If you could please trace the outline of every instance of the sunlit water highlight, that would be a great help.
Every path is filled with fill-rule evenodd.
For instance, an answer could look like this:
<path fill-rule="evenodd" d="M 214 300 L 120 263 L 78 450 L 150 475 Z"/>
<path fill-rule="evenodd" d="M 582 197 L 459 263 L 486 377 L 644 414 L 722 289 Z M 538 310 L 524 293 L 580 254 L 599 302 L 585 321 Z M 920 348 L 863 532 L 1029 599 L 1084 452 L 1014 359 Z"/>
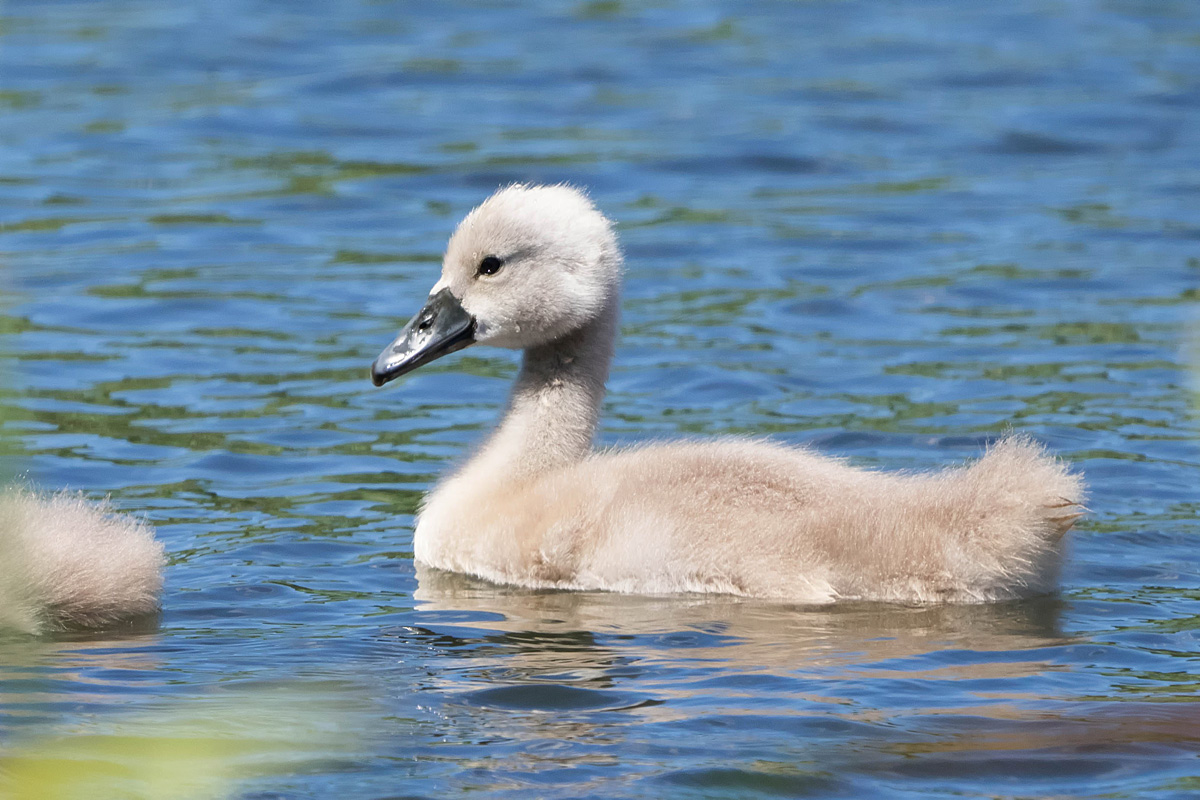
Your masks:
<path fill-rule="evenodd" d="M 1196 344 L 1200 278 L 1200 8 L 1191 2 L 813 3 L 416 5 L 385 2 L 0 4 L 0 259 L 10 291 L 2 322 L 15 363 L 0 401 L 12 464 L 43 486 L 79 488 L 153 521 L 173 558 L 159 623 L 105 635 L 0 640 L 0 768 L 35 794 L 61 764 L 92 765 L 94 797 L 164 796 L 129 753 L 198 759 L 180 775 L 207 774 L 236 797 L 1062 797 L 1183 797 L 1200 792 L 1200 599 Z M 1032 432 L 1087 472 L 1094 512 L 1074 534 L 1061 597 L 996 607 L 921 609 L 862 606 L 815 610 L 733 600 L 531 593 L 413 569 L 411 519 L 423 490 L 480 437 L 499 411 L 516 362 L 505 354 L 472 349 L 382 391 L 367 381 L 368 362 L 425 295 L 453 222 L 498 185 L 515 180 L 576 181 L 620 224 L 629 264 L 623 330 L 602 439 L 608 445 L 676 435 L 752 434 L 816 446 L 867 465 L 923 470 L 971 457 L 1008 426 Z M 234 752 L 206 749 L 219 736 L 266 743 Z M 245 727 L 230 735 L 230 706 L 245 708 Z"/>

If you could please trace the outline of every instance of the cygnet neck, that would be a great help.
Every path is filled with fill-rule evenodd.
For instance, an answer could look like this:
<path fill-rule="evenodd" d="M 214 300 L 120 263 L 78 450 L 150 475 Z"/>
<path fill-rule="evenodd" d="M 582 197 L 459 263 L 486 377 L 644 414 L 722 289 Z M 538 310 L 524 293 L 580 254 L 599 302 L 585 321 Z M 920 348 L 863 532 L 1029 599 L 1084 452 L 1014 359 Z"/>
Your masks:
<path fill-rule="evenodd" d="M 529 476 L 577 462 L 590 453 L 598 424 L 614 347 L 617 319 L 617 301 L 614 296 L 600 314 L 585 326 L 556 341 L 527 349 L 502 422 L 466 469 L 482 467 L 496 475 L 502 474 L 509 478 Z"/>

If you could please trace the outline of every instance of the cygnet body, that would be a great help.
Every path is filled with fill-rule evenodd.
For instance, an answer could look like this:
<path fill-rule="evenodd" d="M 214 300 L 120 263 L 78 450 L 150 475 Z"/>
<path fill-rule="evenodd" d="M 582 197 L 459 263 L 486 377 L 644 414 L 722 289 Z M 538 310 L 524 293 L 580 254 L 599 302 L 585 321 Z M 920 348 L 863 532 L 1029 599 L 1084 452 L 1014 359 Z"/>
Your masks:
<path fill-rule="evenodd" d="M 20 486 L 0 489 L 0 628 L 36 633 L 66 628 L 103 628 L 157 611 L 165 557 L 150 525 L 129 516 L 116 513 L 107 501 L 93 502 L 76 493 L 41 494 Z"/>
<path fill-rule="evenodd" d="M 523 363 L 502 421 L 476 454 L 426 496 L 414 534 L 414 557 L 432 567 L 525 587 L 648 593 L 723 593 L 809 603 L 860 600 L 910 603 L 995 601 L 1049 592 L 1057 585 L 1063 535 L 1081 514 L 1082 480 L 1026 436 L 1011 435 L 999 441 L 975 464 L 922 475 L 863 470 L 807 449 L 741 439 L 651 444 L 615 453 L 592 451 L 617 329 L 622 254 L 611 225 L 581 192 L 567 186 L 514 186 L 501 189 L 463 219 L 448 244 L 441 275 L 426 304 L 372 365 L 372 379 L 379 386 L 436 358 L 475 343 L 525 350 Z"/>

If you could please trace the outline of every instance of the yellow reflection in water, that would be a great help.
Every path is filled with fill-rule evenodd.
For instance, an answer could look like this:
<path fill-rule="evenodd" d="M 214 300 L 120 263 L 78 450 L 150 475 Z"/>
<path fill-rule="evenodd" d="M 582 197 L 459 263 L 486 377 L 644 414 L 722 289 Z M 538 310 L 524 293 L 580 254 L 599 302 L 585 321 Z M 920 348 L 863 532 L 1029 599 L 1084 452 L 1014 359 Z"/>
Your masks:
<path fill-rule="evenodd" d="M 361 725 L 347 724 L 344 697 L 338 708 L 300 688 L 260 692 L 240 691 L 214 699 L 188 699 L 170 707 L 127 714 L 111 713 L 98 720 L 89 715 L 3 747 L 0 751 L 0 796 L 17 800 L 193 800 L 235 796 L 245 781 L 298 773 L 304 765 L 352 750 L 358 743 Z"/>

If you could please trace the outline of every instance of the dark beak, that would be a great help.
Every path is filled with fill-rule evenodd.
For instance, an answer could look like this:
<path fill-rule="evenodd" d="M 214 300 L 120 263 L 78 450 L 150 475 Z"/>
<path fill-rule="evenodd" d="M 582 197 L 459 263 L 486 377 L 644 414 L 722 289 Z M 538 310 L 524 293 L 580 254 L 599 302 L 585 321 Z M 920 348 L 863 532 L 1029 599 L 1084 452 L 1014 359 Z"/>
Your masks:
<path fill-rule="evenodd" d="M 443 289 L 431 297 L 420 311 L 408 322 L 395 339 L 375 360 L 371 369 L 372 382 L 378 386 L 414 370 L 438 358 L 465 348 L 475 342 L 475 320 L 462 306 L 459 300 L 450 293 L 449 289 Z"/>

